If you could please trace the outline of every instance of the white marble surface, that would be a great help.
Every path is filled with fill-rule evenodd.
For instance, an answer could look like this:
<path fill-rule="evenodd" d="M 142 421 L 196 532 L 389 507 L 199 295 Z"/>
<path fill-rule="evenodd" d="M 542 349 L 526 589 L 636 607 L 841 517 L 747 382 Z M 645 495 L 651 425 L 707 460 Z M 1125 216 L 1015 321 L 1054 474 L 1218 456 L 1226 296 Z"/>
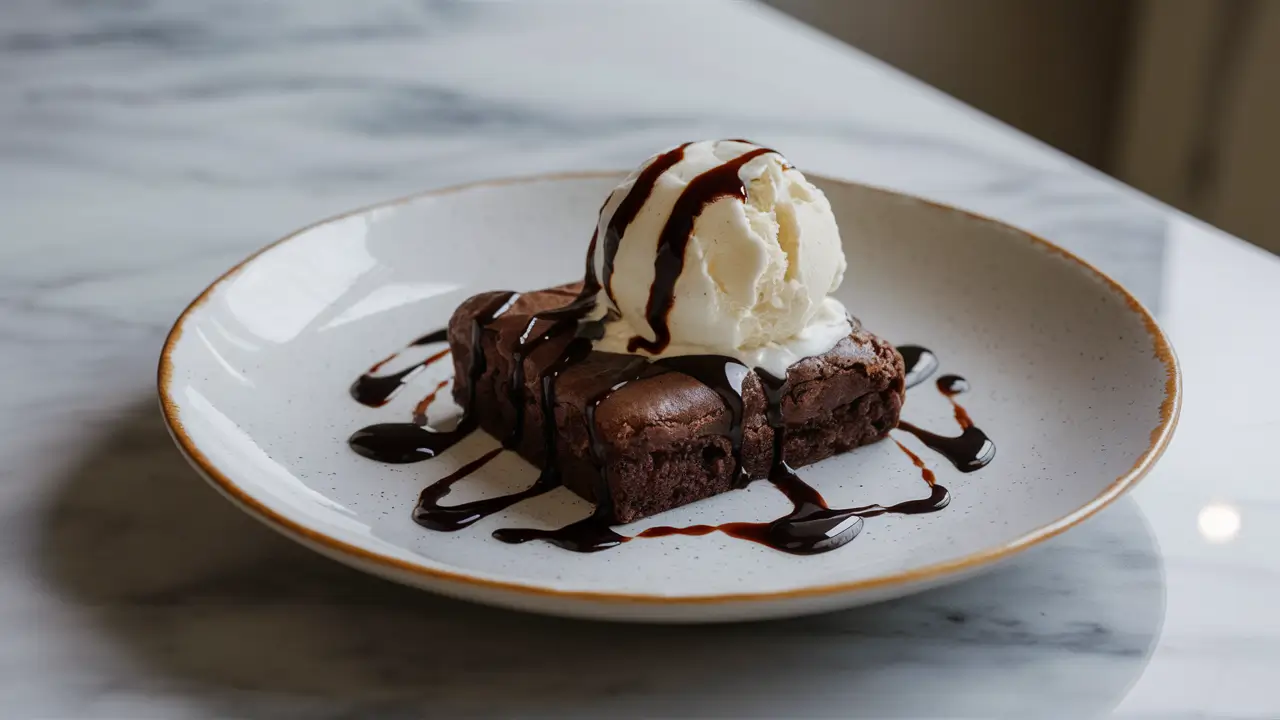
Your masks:
<path fill-rule="evenodd" d="M 1280 559 L 1280 493 L 1271 446 L 1280 427 L 1280 385 L 1272 380 L 1280 260 L 1182 217 L 832 40 L 755 5 L 727 2 L 451 2 L 8 0 L 0 14 L 0 716 L 8 718 L 315 718 L 457 716 L 646 717 L 977 717 L 1280 718 Z M 296 547 L 242 516 L 200 483 L 171 446 L 154 407 L 154 369 L 160 343 L 173 317 L 211 278 L 254 248 L 314 218 L 419 189 L 486 177 L 572 168 L 622 167 L 678 139 L 743 135 L 784 149 L 799 167 L 899 188 L 1004 218 L 1073 248 L 1128 285 L 1159 314 L 1179 352 L 1187 384 L 1181 426 L 1164 460 L 1138 490 L 1095 519 L 983 578 L 887 605 L 801 620 L 719 628 L 636 628 L 552 620 L 462 605 L 366 578 Z"/>

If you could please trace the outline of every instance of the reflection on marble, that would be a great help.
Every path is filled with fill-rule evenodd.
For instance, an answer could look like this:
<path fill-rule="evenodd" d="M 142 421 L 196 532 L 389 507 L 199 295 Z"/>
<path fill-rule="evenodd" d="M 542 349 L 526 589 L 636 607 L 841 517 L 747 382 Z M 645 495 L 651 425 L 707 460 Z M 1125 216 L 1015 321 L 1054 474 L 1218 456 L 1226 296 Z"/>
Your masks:
<path fill-rule="evenodd" d="M 398 717 L 465 714 L 570 716 L 1087 717 L 1112 711 L 1127 718 L 1280 718 L 1280 633 L 1271 621 L 1280 602 L 1280 495 L 1269 456 L 1235 449 L 1270 446 L 1280 419 L 1280 389 L 1224 370 L 1224 363 L 1264 368 L 1273 335 L 1277 261 L 1196 225 L 926 87 L 764 8 L 728 0 L 526 3 L 425 0 L 216 0 L 188 3 L 129 0 L 8 0 L 0 24 L 0 629 L 0 718 Z M 714 628 L 637 628 L 542 619 L 457 604 L 360 576 L 272 535 L 206 489 L 173 450 L 153 406 L 155 361 L 166 329 L 183 305 L 211 279 L 257 246 L 323 216 L 420 189 L 497 176 L 569 169 L 627 167 L 659 148 L 689 138 L 744 136 L 784 149 L 799 168 L 906 190 L 1008 220 L 1077 250 L 1161 311 L 1188 377 L 1182 425 L 1165 461 L 1129 500 L 982 579 L 881 606 L 795 621 Z M 778 62 L 743 64 L 760 37 L 781 54 Z M 252 342 L 229 328 L 226 342 Z"/>
<path fill-rule="evenodd" d="M 1222 503 L 1214 503 L 1203 506 L 1197 517 L 1197 524 L 1201 535 L 1208 541 L 1212 543 L 1227 543 L 1235 539 L 1240 533 L 1242 522 L 1239 510 L 1231 505 Z"/>

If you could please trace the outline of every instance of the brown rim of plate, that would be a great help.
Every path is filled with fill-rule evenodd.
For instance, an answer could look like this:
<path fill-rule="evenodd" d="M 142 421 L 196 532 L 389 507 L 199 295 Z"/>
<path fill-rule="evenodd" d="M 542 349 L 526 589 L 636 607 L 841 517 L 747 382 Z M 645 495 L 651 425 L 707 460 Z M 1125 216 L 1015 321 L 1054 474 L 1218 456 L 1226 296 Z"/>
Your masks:
<path fill-rule="evenodd" d="M 1076 255 L 1044 239 L 990 217 L 892 190 L 814 174 L 809 176 L 820 181 L 848 185 L 905 198 L 1007 229 L 1080 266 L 1124 299 L 1129 308 L 1141 318 L 1151 340 L 1153 353 L 1166 368 L 1165 394 L 1160 407 L 1160 421 L 1151 432 L 1149 444 L 1130 469 L 1118 477 L 1092 500 L 1068 515 L 1002 545 L 953 560 L 907 571 L 863 580 L 770 592 L 751 592 L 681 597 L 592 591 L 559 590 L 484 578 L 428 567 L 373 552 L 318 532 L 275 512 L 244 491 L 210 462 L 184 430 L 171 394 L 172 366 L 171 354 L 189 314 L 207 300 L 212 291 L 261 254 L 312 229 L 351 216 L 428 197 L 446 195 L 477 188 L 550 181 L 618 177 L 619 171 L 582 171 L 509 178 L 468 183 L 415 194 L 349 211 L 308 225 L 256 251 L 217 278 L 181 312 L 164 343 L 158 367 L 158 389 L 163 415 L 174 440 L 186 456 L 223 494 L 264 523 L 291 538 L 319 546 L 335 557 L 369 561 L 386 570 L 405 572 L 462 589 L 503 591 L 575 601 L 653 604 L 665 606 L 752 602 L 823 596 L 922 582 L 987 565 L 1047 540 L 1089 518 L 1115 500 L 1149 472 L 1170 441 L 1181 410 L 1183 379 L 1171 344 L 1149 311 L 1119 283 Z"/>

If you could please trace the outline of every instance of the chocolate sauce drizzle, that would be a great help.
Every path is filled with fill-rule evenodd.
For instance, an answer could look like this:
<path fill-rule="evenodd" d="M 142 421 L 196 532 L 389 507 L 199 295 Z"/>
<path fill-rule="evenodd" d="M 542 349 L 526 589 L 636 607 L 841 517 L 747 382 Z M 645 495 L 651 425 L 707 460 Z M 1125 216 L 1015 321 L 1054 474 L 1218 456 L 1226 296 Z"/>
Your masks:
<path fill-rule="evenodd" d="M 659 238 L 656 254 L 654 277 L 646 306 L 646 318 L 655 336 L 653 341 L 637 335 L 628 341 L 627 350 L 633 353 L 640 349 L 656 355 L 665 350 L 670 341 L 668 318 L 674 302 L 675 285 L 683 269 L 687 245 L 697 218 L 706 206 L 721 198 L 733 196 L 746 200 L 746 189 L 739 175 L 742 167 L 755 158 L 776 151 L 766 148 L 756 148 L 701 174 L 690 181 L 676 201 Z"/>
<path fill-rule="evenodd" d="M 932 375 L 939 368 L 939 361 L 937 357 L 932 351 L 917 345 L 903 345 L 896 347 L 904 361 L 905 371 L 904 383 L 906 390 L 914 387 Z"/>
<path fill-rule="evenodd" d="M 936 382 L 936 386 L 941 393 L 950 398 L 954 396 L 968 391 L 969 385 L 966 379 L 957 375 L 949 374 L 940 377 Z"/>
<path fill-rule="evenodd" d="M 485 362 L 481 340 L 485 326 L 508 309 L 518 296 L 514 292 L 498 294 L 473 322 L 471 340 L 471 354 L 468 371 L 468 400 L 464 408 L 464 413 L 452 430 L 442 431 L 425 427 L 425 412 L 421 413 L 423 422 L 377 424 L 357 430 L 348 440 L 349 446 L 358 454 L 377 461 L 395 464 L 412 463 L 432 458 L 444 452 L 475 430 L 477 422 L 469 410 L 474 406 L 476 382 L 485 371 Z M 440 342 L 439 338 L 447 337 L 447 331 L 443 330 L 421 337 L 409 346 Z M 415 366 L 419 370 L 449 354 L 445 351 L 431 356 L 425 363 Z M 366 373 L 352 387 L 352 395 L 360 402 L 356 389 L 370 373 Z M 400 380 L 394 394 L 406 380 Z M 376 405 L 385 404 L 389 396 Z M 377 370 L 377 364 L 370 372 Z M 415 412 L 415 421 L 419 419 Z"/>
<path fill-rule="evenodd" d="M 449 355 L 450 351 L 447 348 L 431 355 L 421 362 L 389 375 L 376 375 L 374 374 L 400 354 L 396 353 L 380 361 L 359 377 L 350 387 L 350 395 L 360 404 L 370 407 L 381 407 L 388 402 L 415 376 L 429 366 Z M 424 336 L 413 342 L 408 347 L 422 346 L 441 343 L 447 341 L 447 332 L 442 330 Z"/>
<path fill-rule="evenodd" d="M 502 444 L 424 489 L 412 516 L 417 523 L 434 530 L 456 531 L 524 500 L 549 492 L 561 484 L 556 425 L 556 380 L 562 372 L 587 358 L 613 315 L 588 322 L 602 289 L 612 299 L 613 262 L 626 229 L 646 202 L 661 174 L 682 159 L 687 143 L 657 157 L 639 176 L 604 227 L 601 278 L 596 276 L 594 260 L 600 228 L 591 236 L 581 293 L 567 305 L 531 316 L 514 348 L 508 398 L 517 416 Z M 919 469 L 931 490 L 929 497 L 886 506 L 876 504 L 842 509 L 831 509 L 820 493 L 802 480 L 785 460 L 786 432 L 782 407 L 788 382 L 756 368 L 766 400 L 767 419 L 773 436 L 772 464 L 767 479 L 793 503 L 792 512 L 771 522 L 648 528 L 636 538 L 722 533 L 795 554 L 814 554 L 836 549 L 858 536 L 866 518 L 887 514 L 909 515 L 935 512 L 948 506 L 950 496 L 919 457 L 894 440 Z M 610 528 L 614 517 L 605 444 L 596 419 L 598 408 L 611 395 L 637 378 L 678 371 L 706 385 L 720 397 L 731 415 L 728 432 L 735 487 L 745 487 L 751 480 L 743 465 L 743 384 L 754 370 L 727 356 L 703 355 L 648 360 L 639 356 L 584 408 L 592 460 L 599 471 L 592 489 L 595 511 L 586 518 L 559 529 L 502 528 L 492 536 L 508 544 L 542 540 L 575 552 L 595 552 L 633 540 Z M 738 171 L 751 160 L 772 150 L 759 147 L 694 178 L 679 196 L 661 236 L 645 315 L 656 338 L 632 337 L 627 349 L 660 353 L 670 342 L 668 319 L 692 226 L 704 207 L 722 197 L 747 195 Z M 474 407 L 477 382 L 486 370 L 482 338 L 489 324 L 506 312 L 520 296 L 513 292 L 498 294 L 472 324 L 465 411 L 453 430 L 442 431 L 427 427 L 427 408 L 447 382 L 442 382 L 414 408 L 413 422 L 372 425 L 353 434 L 348 442 L 357 453 L 382 462 L 407 463 L 437 456 L 477 428 L 470 408 Z M 542 427 L 543 468 L 533 484 L 515 493 L 454 505 L 440 505 L 455 485 L 505 450 L 522 447 L 528 389 L 524 361 L 541 346 L 573 332 L 573 336 L 537 379 Z M 994 446 L 953 398 L 969 388 L 963 378 L 950 375 L 938 379 L 937 387 L 951 400 L 963 433 L 950 439 L 903 422 L 899 425 L 967 473 L 985 466 L 994 456 Z M 372 367 L 351 386 L 355 400 L 374 408 L 385 404 L 420 371 L 448 355 L 446 349 L 407 369 L 383 377 L 374 374 L 397 355 L 393 355 Z M 938 358 L 924 347 L 905 345 L 898 348 L 906 363 L 906 388 L 920 384 L 938 369 Z M 431 345 L 448 339 L 443 330 L 419 337 L 411 346 Z"/>
<path fill-rule="evenodd" d="M 585 407 L 585 420 L 588 430 L 590 452 L 598 473 L 593 488 L 594 511 L 584 519 L 558 529 L 504 528 L 493 531 L 492 537 L 508 544 L 519 544 L 535 540 L 542 540 L 564 549 L 576 552 L 596 552 L 614 547 L 632 539 L 612 531 L 613 507 L 611 487 L 608 480 L 608 468 L 605 443 L 600 435 L 596 415 L 600 404 L 615 392 L 648 372 L 652 365 L 642 357 L 625 367 L 610 386 L 589 400 Z"/>
<path fill-rule="evenodd" d="M 936 483 L 936 476 L 920 457 L 900 442 L 893 438 L 895 444 L 911 461 L 921 472 L 922 479 L 932 488 Z"/>
<path fill-rule="evenodd" d="M 509 544 L 520 544 L 534 540 L 543 540 L 553 545 L 570 551 L 583 553 L 596 552 L 609 549 L 631 540 L 631 537 L 620 535 L 611 529 L 611 510 L 605 505 L 598 504 L 592 514 L 581 520 L 561 528 L 549 530 L 526 528 L 501 528 L 494 531 L 491 537 Z"/>
<path fill-rule="evenodd" d="M 556 428 L 554 422 L 543 422 L 544 461 L 538 477 L 533 484 L 524 490 L 507 495 L 450 506 L 441 505 L 440 500 L 447 496 L 454 484 L 481 467 L 504 449 L 516 449 L 521 441 L 523 415 L 518 415 L 517 422 L 501 447 L 493 449 L 485 455 L 425 489 L 421 495 L 413 515 L 414 521 L 433 530 L 455 531 L 466 527 L 483 518 L 506 509 L 518 502 L 544 494 L 561 485 L 560 467 L 557 458 Z M 589 324 L 585 333 L 572 340 L 556 361 L 549 366 L 539 378 L 542 391 L 542 411 L 545 417 L 554 418 L 555 396 L 555 380 L 562 370 L 584 359 L 591 349 L 591 337 L 598 337 Z M 552 328 L 538 338 L 544 342 L 555 333 L 562 332 L 554 323 Z M 521 341 L 522 346 L 531 345 L 526 336 Z M 521 394 L 517 399 L 523 406 L 524 398 Z M 523 384 L 523 373 L 519 380 Z"/>
<path fill-rule="evenodd" d="M 431 405 L 433 404 L 440 391 L 450 384 L 448 380 L 443 380 L 438 382 L 436 387 L 417 404 L 414 409 L 412 423 L 421 426 L 426 426 L 428 422 L 427 414 Z"/>
<path fill-rule="evenodd" d="M 648 199 L 660 176 L 684 158 L 684 151 L 692 143 L 685 143 L 657 157 L 641 171 L 631 188 L 617 207 L 606 226 L 601 276 L 605 290 L 611 302 L 615 302 L 612 286 L 615 259 L 624 234 Z M 592 264 L 592 254 L 588 254 L 588 262 Z"/>
<path fill-rule="evenodd" d="M 831 509 L 818 491 L 800 478 L 785 460 L 786 427 L 783 418 L 781 403 L 786 393 L 786 381 L 757 368 L 765 393 L 767 405 L 766 416 L 773 433 L 773 460 L 768 478 L 794 505 L 789 514 L 767 523 L 734 522 L 717 525 L 698 525 L 680 528 L 664 526 L 650 528 L 640 533 L 637 537 L 662 537 L 676 535 L 705 535 L 717 531 L 736 538 L 756 542 L 782 551 L 800 555 L 817 554 L 839 548 L 855 538 L 864 527 L 863 519 L 886 514 L 914 515 L 935 512 L 945 508 L 951 502 L 948 490 L 934 482 L 933 475 L 920 459 L 903 446 L 898 445 L 920 469 L 932 492 L 928 498 L 907 501 L 886 507 L 878 504 L 842 509 Z"/>
<path fill-rule="evenodd" d="M 995 457 L 996 447 L 985 432 L 975 426 L 965 409 L 955 400 L 955 396 L 968 390 L 968 381 L 957 375 L 944 375 L 937 380 L 936 385 L 940 392 L 948 398 L 953 406 L 954 416 L 962 431 L 958 437 L 947 437 L 920 428 L 904 420 L 900 420 L 898 428 L 913 435 L 932 450 L 942 455 L 960 471 L 966 473 L 973 472 L 987 466 Z"/>
<path fill-rule="evenodd" d="M 730 425 L 728 433 L 732 458 L 735 464 L 733 486 L 737 488 L 744 488 L 752 481 L 742 464 L 743 426 L 744 409 L 743 404 L 743 383 L 752 370 L 732 357 L 714 355 L 695 355 L 667 358 L 656 361 L 654 365 L 669 371 L 680 372 L 693 378 L 714 391 L 721 399 L 730 413 Z"/>

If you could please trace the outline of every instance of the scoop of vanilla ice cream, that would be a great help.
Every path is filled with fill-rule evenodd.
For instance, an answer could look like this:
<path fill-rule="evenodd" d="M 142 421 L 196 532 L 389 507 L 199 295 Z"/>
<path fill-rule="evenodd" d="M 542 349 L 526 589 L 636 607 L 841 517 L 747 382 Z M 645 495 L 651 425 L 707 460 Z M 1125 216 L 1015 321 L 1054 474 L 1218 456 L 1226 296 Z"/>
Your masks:
<path fill-rule="evenodd" d="M 728 355 L 776 373 L 802 357 L 826 352 L 851 331 L 844 307 L 828 295 L 840 286 L 847 266 L 836 221 L 825 195 L 775 152 L 769 151 L 749 160 L 737 171 L 746 198 L 734 193 L 698 207 L 684 254 L 684 266 L 675 284 L 673 305 L 667 319 L 672 340 L 661 356 L 710 353 Z M 663 155 L 650 159 L 613 191 L 601 212 L 597 237 L 605 238 L 612 220 L 629 195 L 644 200 L 618 241 L 611 278 L 604 278 L 612 300 L 603 292 L 601 299 L 611 303 L 624 322 L 611 324 L 599 349 L 623 353 L 630 336 L 655 337 L 645 314 L 655 276 L 655 261 L 661 237 L 682 194 L 697 177 L 756 150 L 758 146 L 738 141 L 707 141 L 686 145 L 679 160 L 652 179 L 652 189 L 646 188 L 643 172 Z M 607 242 L 597 242 L 596 271 L 602 273 Z"/>

